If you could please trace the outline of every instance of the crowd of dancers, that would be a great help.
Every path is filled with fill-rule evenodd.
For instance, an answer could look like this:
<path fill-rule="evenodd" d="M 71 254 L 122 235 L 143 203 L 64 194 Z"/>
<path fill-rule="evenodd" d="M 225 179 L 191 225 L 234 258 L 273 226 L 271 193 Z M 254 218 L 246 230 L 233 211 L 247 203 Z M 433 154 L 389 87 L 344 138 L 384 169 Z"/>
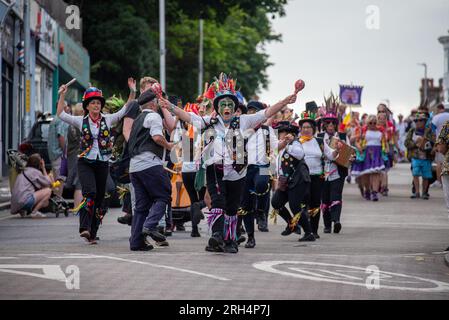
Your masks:
<path fill-rule="evenodd" d="M 168 97 L 154 78 L 144 77 L 140 82 L 140 96 L 136 96 L 136 82 L 131 78 L 129 82 L 130 94 L 128 101 L 117 113 L 104 113 L 105 99 L 99 89 L 92 87 L 85 92 L 82 105 L 85 114 L 77 116 L 64 112 L 66 85 L 61 86 L 57 114 L 61 120 L 79 129 L 80 145 L 77 168 L 83 199 L 75 209 L 80 218 L 79 234 L 90 244 L 97 244 L 97 231 L 108 209 L 104 204 L 110 162 L 116 138 L 113 133 L 114 126 L 121 123 L 124 143 L 120 156 L 114 160 L 122 178 L 128 184 L 126 215 L 119 218 L 119 222 L 131 225 L 130 247 L 131 251 L 147 251 L 153 249 L 148 237 L 160 245 L 168 245 L 167 236 L 174 227 L 171 213 L 173 204 L 171 177 L 177 165 L 182 174 L 182 182 L 190 201 L 191 237 L 201 237 L 198 226 L 206 211 L 209 234 L 206 251 L 237 253 L 240 244 L 245 242 L 245 248 L 255 248 L 255 224 L 261 232 L 268 232 L 268 219 L 280 216 L 287 225 L 281 236 L 300 234 L 299 242 L 319 240 L 321 215 L 323 219 L 323 233 L 340 233 L 342 229 L 341 218 L 344 186 L 349 174 L 356 179 L 363 196 L 369 200 L 378 201 L 377 192 L 388 193 L 386 172 L 393 162 L 394 134 L 389 135 L 389 123 L 386 105 L 379 105 L 379 116 L 366 116 L 361 121 L 356 113 L 347 113 L 338 98 L 331 94 L 320 108 L 314 101 L 306 103 L 306 109 L 297 117 L 289 106 L 297 102 L 297 96 L 306 84 L 301 80 L 296 81 L 293 93 L 271 106 L 256 100 L 246 102 L 238 90 L 236 81 L 223 73 L 210 84 L 206 84 L 204 92 L 195 102 L 184 104 L 175 97 Z M 348 149 L 355 151 L 348 156 L 346 165 L 338 161 Z M 182 223 L 178 223 L 177 228 L 182 229 Z M 161 222 L 166 228 L 161 230 Z M 246 230 L 247 238 L 242 235 Z"/>

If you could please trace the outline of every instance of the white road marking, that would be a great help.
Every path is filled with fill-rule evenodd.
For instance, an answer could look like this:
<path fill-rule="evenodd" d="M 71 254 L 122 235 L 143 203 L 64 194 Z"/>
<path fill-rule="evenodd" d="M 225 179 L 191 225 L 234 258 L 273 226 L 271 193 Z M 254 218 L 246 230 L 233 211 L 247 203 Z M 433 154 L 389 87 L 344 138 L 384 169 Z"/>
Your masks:
<path fill-rule="evenodd" d="M 0 259 L 4 260 L 13 259 L 17 259 L 17 257 L 0 257 Z"/>
<path fill-rule="evenodd" d="M 0 264 L 0 272 L 21 275 L 30 276 L 39 278 L 44 279 L 61 281 L 66 282 L 66 277 L 64 273 L 59 265 L 12 265 Z M 18 269 L 39 269 L 43 271 L 43 274 L 16 270 Z"/>
<path fill-rule="evenodd" d="M 138 264 L 151 266 L 157 268 L 161 268 L 166 269 L 183 272 L 197 275 L 214 279 L 222 281 L 230 281 L 231 279 L 226 278 L 213 275 L 195 271 L 186 269 L 169 266 L 151 263 L 135 260 L 126 259 L 122 258 L 109 256 L 91 255 L 87 255 L 81 254 L 83 255 L 74 255 L 55 257 L 47 257 L 54 259 L 106 259 L 125 262 Z"/>
<path fill-rule="evenodd" d="M 302 265 L 317 267 L 317 272 L 319 267 L 331 267 L 348 269 L 353 270 L 357 270 L 362 273 L 366 273 L 366 268 L 346 265 L 301 261 L 261 261 L 263 262 L 254 263 L 253 267 L 260 270 L 273 273 L 296 278 L 310 280 L 320 282 L 327 282 L 366 287 L 366 283 L 364 281 L 360 282 L 354 282 L 343 280 L 349 276 L 335 272 L 332 274 L 339 275 L 342 279 L 334 279 L 331 277 L 311 272 L 301 268 L 292 268 L 299 273 L 295 273 L 279 270 L 274 267 L 285 264 Z M 380 276 L 386 276 L 401 277 L 419 281 L 435 285 L 431 288 L 405 287 L 397 286 L 381 285 L 381 289 L 388 289 L 406 291 L 435 292 L 449 292 L 449 283 L 413 276 L 403 274 L 380 271 Z M 419 283 L 417 282 L 413 282 L 407 281 L 404 283 Z"/>

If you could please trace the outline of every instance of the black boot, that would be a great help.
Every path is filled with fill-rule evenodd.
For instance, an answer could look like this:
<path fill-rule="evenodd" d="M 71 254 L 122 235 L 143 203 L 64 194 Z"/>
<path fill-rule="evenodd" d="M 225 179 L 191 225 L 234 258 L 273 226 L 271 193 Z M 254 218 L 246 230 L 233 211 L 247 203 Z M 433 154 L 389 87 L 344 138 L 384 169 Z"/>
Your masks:
<path fill-rule="evenodd" d="M 338 232 L 339 234 L 342 228 L 342 226 L 340 222 L 335 222 L 334 225 L 334 233 L 338 234 Z"/>
<path fill-rule="evenodd" d="M 283 236 L 287 236 L 293 233 L 289 225 L 287 225 L 287 226 L 283 232 L 280 234 Z"/>
<path fill-rule="evenodd" d="M 249 235 L 247 243 L 245 244 L 245 248 L 253 248 L 257 245 L 256 244 L 255 240 L 254 235 Z"/>
<path fill-rule="evenodd" d="M 226 253 L 230 253 L 234 254 L 238 253 L 238 244 L 234 241 L 230 240 L 225 242 L 224 251 Z"/>
<path fill-rule="evenodd" d="M 215 232 L 209 240 L 208 242 L 208 246 L 206 246 L 206 251 L 213 252 L 224 252 L 224 243 L 222 234 L 218 232 Z"/>
<path fill-rule="evenodd" d="M 298 240 L 300 242 L 312 242 L 316 240 L 313 234 L 311 233 L 306 233 L 303 237 Z"/>
<path fill-rule="evenodd" d="M 200 232 L 199 234 L 198 227 L 196 226 L 192 226 L 191 237 L 201 237 Z"/>
<path fill-rule="evenodd" d="M 132 224 L 132 214 L 127 214 L 121 217 L 117 218 L 118 223 L 131 226 Z"/>

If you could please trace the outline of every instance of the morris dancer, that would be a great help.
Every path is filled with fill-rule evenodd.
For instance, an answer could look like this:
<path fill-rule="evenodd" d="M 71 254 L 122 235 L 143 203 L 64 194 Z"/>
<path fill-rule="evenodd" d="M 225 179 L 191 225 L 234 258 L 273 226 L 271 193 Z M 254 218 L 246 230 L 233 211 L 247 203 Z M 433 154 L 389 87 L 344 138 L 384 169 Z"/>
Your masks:
<path fill-rule="evenodd" d="M 305 235 L 299 239 L 300 242 L 309 241 L 315 241 L 308 215 L 307 202 L 309 195 L 311 183 L 308 166 L 304 160 L 304 151 L 302 145 L 296 138 L 300 128 L 293 122 L 286 121 L 282 121 L 277 124 L 275 128 L 278 132 L 279 138 L 279 154 L 277 167 L 278 179 L 278 184 L 271 201 L 275 214 L 278 213 L 287 223 L 290 231 L 295 230 L 298 224 L 303 228 Z M 293 217 L 285 206 L 288 202 L 290 209 L 293 213 Z"/>
<path fill-rule="evenodd" d="M 341 144 L 337 143 L 337 148 L 333 150 L 330 146 L 332 138 L 343 141 L 350 144 L 345 133 L 337 133 L 338 123 L 337 111 L 338 105 L 337 99 L 332 95 L 325 101 L 326 105 L 320 109 L 320 123 L 322 124 L 323 132 L 319 133 L 317 137 L 320 142 L 325 155 L 324 167 L 325 181 L 323 185 L 323 189 L 321 201 L 321 209 L 323 214 L 324 226 L 324 233 L 331 233 L 332 223 L 334 223 L 334 233 L 340 233 L 342 226 L 340 220 L 342 209 L 342 197 L 345 179 L 348 174 L 348 169 L 334 162 L 338 154 Z"/>
<path fill-rule="evenodd" d="M 271 178 L 270 165 L 274 150 L 277 150 L 278 140 L 272 127 L 265 124 L 266 125 L 260 125 L 250 132 L 250 136 L 248 142 L 248 167 L 241 205 L 241 209 L 239 211 L 239 215 L 243 215 L 243 219 L 248 237 L 247 243 L 245 244 L 245 248 L 254 248 L 256 244 L 254 234 L 254 221 L 257 216 L 259 230 L 263 232 L 267 232 L 267 218 L 270 204 Z M 247 106 L 248 110 L 248 114 L 255 114 L 265 109 L 265 105 L 256 101 L 250 101 Z"/>
<path fill-rule="evenodd" d="M 206 140 L 207 145 L 204 151 L 205 157 L 207 188 L 212 200 L 212 206 L 211 213 L 208 219 L 212 233 L 206 251 L 234 253 L 238 253 L 237 236 L 237 213 L 244 184 L 244 180 L 246 173 L 247 155 L 244 149 L 244 140 L 242 132 L 250 128 L 255 128 L 268 118 L 274 115 L 284 107 L 295 102 L 298 91 L 271 107 L 251 115 L 243 115 L 239 117 L 233 117 L 239 103 L 235 89 L 235 81 L 222 73 L 219 79 L 211 85 L 205 96 L 212 100 L 217 117 L 201 117 L 192 113 L 188 113 L 164 100 L 162 104 L 182 120 L 193 124 L 199 128 L 208 130 L 206 135 L 211 138 Z"/>
<path fill-rule="evenodd" d="M 83 101 L 84 116 L 73 116 L 68 114 L 63 111 L 64 105 L 64 99 L 68 88 L 66 85 L 62 85 L 59 90 L 60 94 L 57 111 L 57 114 L 61 120 L 80 129 L 81 133 L 81 141 L 80 152 L 78 163 L 78 171 L 84 199 L 81 205 L 73 211 L 78 211 L 80 218 L 80 226 L 79 228 L 80 236 L 84 238 L 91 244 L 96 244 L 96 237 L 99 226 L 106 212 L 103 206 L 103 202 L 105 194 L 106 183 L 109 171 L 109 160 L 111 156 L 113 142 L 111 138 L 111 127 L 115 124 L 119 122 L 127 110 L 126 104 L 119 112 L 112 114 L 102 114 L 101 112 L 105 104 L 105 100 L 100 90 L 93 87 L 88 88 L 84 94 Z"/>
<path fill-rule="evenodd" d="M 301 118 L 298 122 L 301 134 L 299 141 L 302 145 L 305 155 L 304 159 L 309 169 L 311 181 L 308 202 L 309 212 L 312 230 L 315 238 L 319 239 L 318 231 L 321 212 L 320 206 L 321 204 L 321 196 L 324 179 L 323 160 L 323 152 L 318 141 L 314 136 L 316 132 L 317 126 L 315 119 L 317 118 L 317 114 L 311 111 L 306 111 L 301 114 Z"/>

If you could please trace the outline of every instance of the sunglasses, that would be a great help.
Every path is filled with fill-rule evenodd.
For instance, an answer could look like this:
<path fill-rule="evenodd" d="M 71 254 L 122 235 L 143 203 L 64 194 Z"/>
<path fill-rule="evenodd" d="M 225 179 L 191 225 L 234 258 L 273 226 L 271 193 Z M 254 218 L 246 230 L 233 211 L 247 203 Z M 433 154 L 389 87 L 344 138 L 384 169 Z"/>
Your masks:
<path fill-rule="evenodd" d="M 418 119 L 413 121 L 416 123 L 419 122 L 423 122 L 427 121 L 424 119 Z"/>
<path fill-rule="evenodd" d="M 378 123 L 376 122 L 369 122 L 369 125 L 376 125 Z"/>

